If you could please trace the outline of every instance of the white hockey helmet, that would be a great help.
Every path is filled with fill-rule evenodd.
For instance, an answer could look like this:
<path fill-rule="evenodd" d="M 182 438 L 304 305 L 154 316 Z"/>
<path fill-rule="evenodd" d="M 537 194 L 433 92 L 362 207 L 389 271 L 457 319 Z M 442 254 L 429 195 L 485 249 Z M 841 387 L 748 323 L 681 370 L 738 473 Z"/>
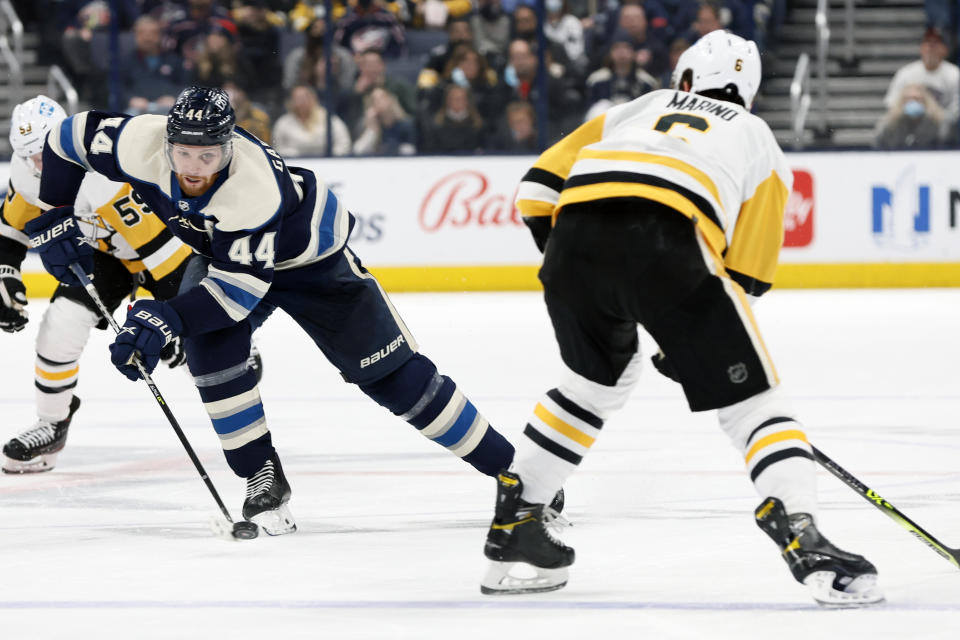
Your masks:
<path fill-rule="evenodd" d="M 672 86 L 677 89 L 685 73 L 689 70 L 692 84 L 689 91 L 693 93 L 698 93 L 709 90 L 724 90 L 731 84 L 735 87 L 746 108 L 750 108 L 761 82 L 761 60 L 755 43 L 723 30 L 717 30 L 704 35 L 693 45 L 681 54 L 673 73 Z"/>
<path fill-rule="evenodd" d="M 46 135 L 53 127 L 66 117 L 66 112 L 57 102 L 43 95 L 39 95 L 13 107 L 9 137 L 13 152 L 30 162 L 31 157 L 43 151 Z"/>

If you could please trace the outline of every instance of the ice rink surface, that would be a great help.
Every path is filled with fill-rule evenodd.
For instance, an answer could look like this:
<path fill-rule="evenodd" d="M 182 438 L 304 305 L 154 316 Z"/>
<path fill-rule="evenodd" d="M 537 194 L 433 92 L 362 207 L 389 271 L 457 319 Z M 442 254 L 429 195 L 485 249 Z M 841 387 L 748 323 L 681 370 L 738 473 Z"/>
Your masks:
<path fill-rule="evenodd" d="M 567 513 L 575 524 L 564 537 L 578 552 L 567 589 L 535 596 L 490 598 L 479 594 L 483 540 L 493 507 L 494 484 L 347 385 L 286 315 L 276 314 L 256 336 L 266 365 L 261 397 L 293 491 L 291 506 L 300 531 L 283 537 L 233 543 L 212 537 L 207 522 L 217 509 L 144 383 L 130 383 L 108 364 L 108 333 L 95 332 L 84 355 L 78 394 L 83 401 L 56 469 L 52 473 L 0 477 L 0 633 L 3 638 L 501 638 L 800 639 L 956 638 L 960 612 L 960 572 L 827 473 L 820 470 L 820 529 L 840 547 L 864 554 L 877 565 L 888 602 L 872 609 L 820 610 L 792 578 L 774 545 L 753 523 L 752 510 L 759 502 L 743 470 L 743 461 L 716 426 L 714 414 L 690 415 L 678 387 L 647 367 L 627 409 L 613 418 L 567 488 Z M 759 302 L 757 315 L 787 391 L 793 396 L 811 441 L 946 544 L 960 546 L 960 290 L 873 291 L 774 291 Z M 558 382 L 559 358 L 539 294 L 473 294 L 398 294 L 392 298 L 425 352 L 468 393 L 488 419 L 516 442 L 538 396 Z M 232 512 L 238 514 L 245 485 L 228 470 L 187 374 L 163 369 L 155 378 Z M 4 441 L 33 421 L 33 341 L 45 302 L 31 301 L 31 323 L 22 333 L 3 336 L 0 400 Z"/>

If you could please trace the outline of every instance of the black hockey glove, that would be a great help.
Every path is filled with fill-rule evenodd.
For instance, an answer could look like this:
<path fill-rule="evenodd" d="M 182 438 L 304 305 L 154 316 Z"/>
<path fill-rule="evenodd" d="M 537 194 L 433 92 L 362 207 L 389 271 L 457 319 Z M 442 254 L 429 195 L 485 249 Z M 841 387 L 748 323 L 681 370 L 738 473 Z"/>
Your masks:
<path fill-rule="evenodd" d="M 160 360 L 172 369 L 184 364 L 186 360 L 186 355 L 184 350 L 183 341 L 180 336 L 176 336 L 173 340 L 161 349 L 160 354 Z"/>
<path fill-rule="evenodd" d="M 21 331 L 27 323 L 28 317 L 26 307 L 27 301 L 20 271 L 11 265 L 0 264 L 0 328 L 5 332 L 11 333 Z"/>
<path fill-rule="evenodd" d="M 673 381 L 679 383 L 680 381 L 678 373 L 662 351 L 660 351 L 650 358 L 654 367 L 663 375 Z"/>

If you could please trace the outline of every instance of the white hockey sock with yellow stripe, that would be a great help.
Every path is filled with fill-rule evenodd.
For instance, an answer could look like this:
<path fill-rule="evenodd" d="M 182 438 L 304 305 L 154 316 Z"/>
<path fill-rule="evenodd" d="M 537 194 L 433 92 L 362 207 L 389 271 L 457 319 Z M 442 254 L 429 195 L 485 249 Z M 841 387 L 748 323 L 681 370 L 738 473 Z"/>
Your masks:
<path fill-rule="evenodd" d="M 603 424 L 603 419 L 558 389 L 550 389 L 536 406 L 523 432 L 525 437 L 518 448 L 514 468 L 523 480 L 523 499 L 532 503 L 549 503 L 555 493 L 572 473 L 598 437 Z"/>
<path fill-rule="evenodd" d="M 520 477 L 523 483 L 522 499 L 532 503 L 549 503 L 595 442 L 607 417 L 624 406 L 639 378 L 643 356 L 637 351 L 614 386 L 608 386 L 593 382 L 568 369 L 561 385 L 547 392 L 537 405 L 524 430 L 524 437 L 518 445 L 512 468 Z"/>
<path fill-rule="evenodd" d="M 79 303 L 62 297 L 56 299 L 47 309 L 41 321 L 36 342 L 37 357 L 35 364 L 35 392 L 38 417 L 49 422 L 59 422 L 67 417 L 79 374 L 79 360 L 89 336 L 90 331 L 99 321 L 98 316 Z"/>
<path fill-rule="evenodd" d="M 776 497 L 782 501 L 788 513 L 808 513 L 815 515 L 817 506 L 816 497 L 815 466 L 810 445 L 801 425 L 793 417 L 793 409 L 783 398 L 777 387 L 739 403 L 719 410 L 720 424 L 736 446 L 743 452 L 747 471 L 760 497 Z"/>

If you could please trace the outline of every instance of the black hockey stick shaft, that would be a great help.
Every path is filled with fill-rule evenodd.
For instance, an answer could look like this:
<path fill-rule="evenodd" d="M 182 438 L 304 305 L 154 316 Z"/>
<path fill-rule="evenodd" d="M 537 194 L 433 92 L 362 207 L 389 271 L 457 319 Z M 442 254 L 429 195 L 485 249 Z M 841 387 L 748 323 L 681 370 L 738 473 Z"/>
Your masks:
<path fill-rule="evenodd" d="M 178 422 L 149 374 L 145 369 L 139 358 L 134 354 L 133 361 L 138 371 L 146 383 L 180 441 L 189 457 L 217 504 L 220 510 L 229 523 L 234 523 L 220 496 L 182 430 Z M 98 308 L 102 316 L 117 334 L 122 330 L 104 304 L 92 282 L 78 263 L 72 263 L 70 267 Z"/>
<path fill-rule="evenodd" d="M 950 548 L 943 544 L 932 535 L 904 514 L 892 504 L 840 466 L 816 447 L 811 445 L 814 456 L 818 463 L 852 489 L 899 524 L 936 553 L 949 561 L 960 569 L 960 549 Z"/>

